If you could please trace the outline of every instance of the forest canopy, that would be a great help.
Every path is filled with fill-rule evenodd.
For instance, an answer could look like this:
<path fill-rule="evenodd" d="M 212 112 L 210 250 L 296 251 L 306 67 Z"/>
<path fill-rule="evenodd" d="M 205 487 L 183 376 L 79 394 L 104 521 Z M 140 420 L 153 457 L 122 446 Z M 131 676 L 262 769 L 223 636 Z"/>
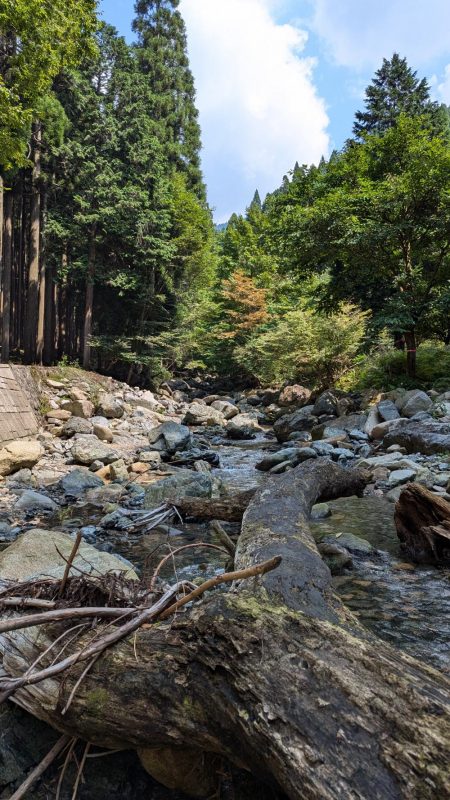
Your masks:
<path fill-rule="evenodd" d="M 186 31 L 177 0 L 138 0 L 135 7 L 134 40 L 130 45 L 111 26 L 99 21 L 93 0 L 70 0 L 63 5 L 45 0 L 20 0 L 3 4 L 0 15 L 0 191 L 2 283 L 2 359 L 49 364 L 72 361 L 142 385 L 157 384 L 176 369 L 207 370 L 240 382 L 281 383 L 294 379 L 318 387 L 339 383 L 349 388 L 375 379 L 389 383 L 391 369 L 430 384 L 445 377 L 432 371 L 422 375 L 421 343 L 443 349 L 450 344 L 450 109 L 431 100 L 429 85 L 397 53 L 383 62 L 366 91 L 364 108 L 356 113 L 351 140 L 317 165 L 297 165 L 263 201 L 257 190 L 244 215 L 234 214 L 226 226 L 214 226 L 201 169 L 201 138 L 194 82 L 188 61 Z"/>

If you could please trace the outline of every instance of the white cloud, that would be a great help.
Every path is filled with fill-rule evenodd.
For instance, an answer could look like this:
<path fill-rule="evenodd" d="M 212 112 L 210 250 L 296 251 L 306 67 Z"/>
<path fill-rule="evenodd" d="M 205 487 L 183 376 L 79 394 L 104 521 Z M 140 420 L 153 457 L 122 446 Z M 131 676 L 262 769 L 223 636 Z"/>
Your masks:
<path fill-rule="evenodd" d="M 211 204 L 217 208 L 216 218 L 225 219 L 234 211 L 242 211 L 257 187 L 262 195 L 280 185 L 283 175 L 298 162 L 316 162 L 329 150 L 329 139 L 326 131 L 328 122 L 324 101 L 318 96 L 313 80 L 314 60 L 302 54 L 307 41 L 307 33 L 296 26 L 277 24 L 272 15 L 280 0 L 181 0 L 180 8 L 187 26 L 191 67 L 195 77 L 204 148 L 203 164 L 209 190 Z"/>
<path fill-rule="evenodd" d="M 312 0 L 314 8 L 313 28 L 325 42 L 333 59 L 340 65 L 358 68 L 379 66 L 383 57 L 389 58 L 393 52 L 398 52 L 416 66 L 450 53 L 449 29 L 450 25 L 450 3 L 446 0 L 380 0 L 370 3 L 365 0 Z"/>
<path fill-rule="evenodd" d="M 434 90 L 434 94 L 437 100 L 445 103 L 450 106 L 450 64 L 447 64 L 444 70 L 444 76 L 442 82 L 439 82 L 436 77 L 433 79 L 432 83 Z"/>

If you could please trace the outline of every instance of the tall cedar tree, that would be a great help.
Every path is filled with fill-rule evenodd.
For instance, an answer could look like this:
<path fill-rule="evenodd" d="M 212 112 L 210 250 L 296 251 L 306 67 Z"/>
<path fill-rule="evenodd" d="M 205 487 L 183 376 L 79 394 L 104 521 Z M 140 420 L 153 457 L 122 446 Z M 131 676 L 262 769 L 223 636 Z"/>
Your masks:
<path fill-rule="evenodd" d="M 186 174 L 188 188 L 193 189 L 201 200 L 205 198 L 205 189 L 202 179 L 200 164 L 201 137 L 197 110 L 195 104 L 195 90 L 193 77 L 189 67 L 185 24 L 178 9 L 179 0 L 139 0 L 136 4 L 136 16 L 133 23 L 133 29 L 137 35 L 137 48 L 140 70 L 146 76 L 151 92 L 149 115 L 159 123 L 160 135 L 168 159 L 176 171 Z"/>
<path fill-rule="evenodd" d="M 430 88 L 425 78 L 419 80 L 416 73 L 408 66 L 406 59 L 394 53 L 391 60 L 384 59 L 381 68 L 376 72 L 371 84 L 366 89 L 365 110 L 356 112 L 353 130 L 354 135 L 360 139 L 369 134 L 382 134 L 394 126 L 401 112 L 411 117 L 428 113 L 439 125 L 440 106 L 430 100 Z"/>

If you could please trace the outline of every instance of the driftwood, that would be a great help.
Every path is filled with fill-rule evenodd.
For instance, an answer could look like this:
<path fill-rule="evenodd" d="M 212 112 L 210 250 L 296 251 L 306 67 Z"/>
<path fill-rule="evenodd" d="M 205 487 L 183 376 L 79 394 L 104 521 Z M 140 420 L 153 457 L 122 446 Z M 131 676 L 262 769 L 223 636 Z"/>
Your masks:
<path fill-rule="evenodd" d="M 411 559 L 419 563 L 450 563 L 450 503 L 431 492 L 419 484 L 411 483 L 401 493 L 395 508 L 395 523 L 398 536 L 404 549 Z"/>
<path fill-rule="evenodd" d="M 450 751 L 449 679 L 367 633 L 334 595 L 329 571 L 321 559 L 307 526 L 309 511 L 314 502 L 361 491 L 365 478 L 319 458 L 279 477 L 260 490 L 245 513 L 234 564 L 238 571 L 281 555 L 284 561 L 276 570 L 243 582 L 236 582 L 230 592 L 215 592 L 164 622 L 141 629 L 105 652 L 78 686 L 66 714 L 61 714 L 84 669 L 83 663 L 43 683 L 21 686 L 13 700 L 62 732 L 108 748 L 136 748 L 146 769 L 163 781 L 169 764 L 171 785 L 186 789 L 186 760 L 209 776 L 188 791 L 203 796 L 225 759 L 252 772 L 292 800 L 444 800 L 450 797 L 448 768 Z M 16 632 L 0 635 L 0 674 L 21 677 L 32 662 L 56 635 L 50 626 L 37 637 Z"/>
<path fill-rule="evenodd" d="M 186 497 L 175 500 L 173 504 L 184 518 L 189 518 L 207 520 L 220 520 L 232 522 L 240 522 L 249 504 L 257 490 L 251 489 L 234 495 L 229 497 L 217 499 L 206 499 L 190 497 Z"/>

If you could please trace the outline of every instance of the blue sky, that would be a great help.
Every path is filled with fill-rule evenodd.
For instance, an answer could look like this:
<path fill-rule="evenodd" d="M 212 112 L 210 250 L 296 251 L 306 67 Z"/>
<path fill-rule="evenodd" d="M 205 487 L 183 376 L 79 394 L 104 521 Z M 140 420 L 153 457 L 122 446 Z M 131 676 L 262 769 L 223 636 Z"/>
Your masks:
<path fill-rule="evenodd" d="M 420 75 L 429 78 L 434 98 L 450 104 L 450 0 L 308 0 L 181 0 L 180 9 L 186 22 L 192 71 L 195 77 L 203 143 L 202 161 L 210 202 L 218 222 L 228 219 L 233 211 L 243 212 L 257 187 L 262 195 L 280 185 L 283 175 L 296 163 L 315 163 L 334 148 L 340 148 L 351 132 L 354 111 L 363 106 L 364 90 L 384 58 L 398 51 Z M 134 0 L 100 0 L 103 17 L 130 40 Z"/>

